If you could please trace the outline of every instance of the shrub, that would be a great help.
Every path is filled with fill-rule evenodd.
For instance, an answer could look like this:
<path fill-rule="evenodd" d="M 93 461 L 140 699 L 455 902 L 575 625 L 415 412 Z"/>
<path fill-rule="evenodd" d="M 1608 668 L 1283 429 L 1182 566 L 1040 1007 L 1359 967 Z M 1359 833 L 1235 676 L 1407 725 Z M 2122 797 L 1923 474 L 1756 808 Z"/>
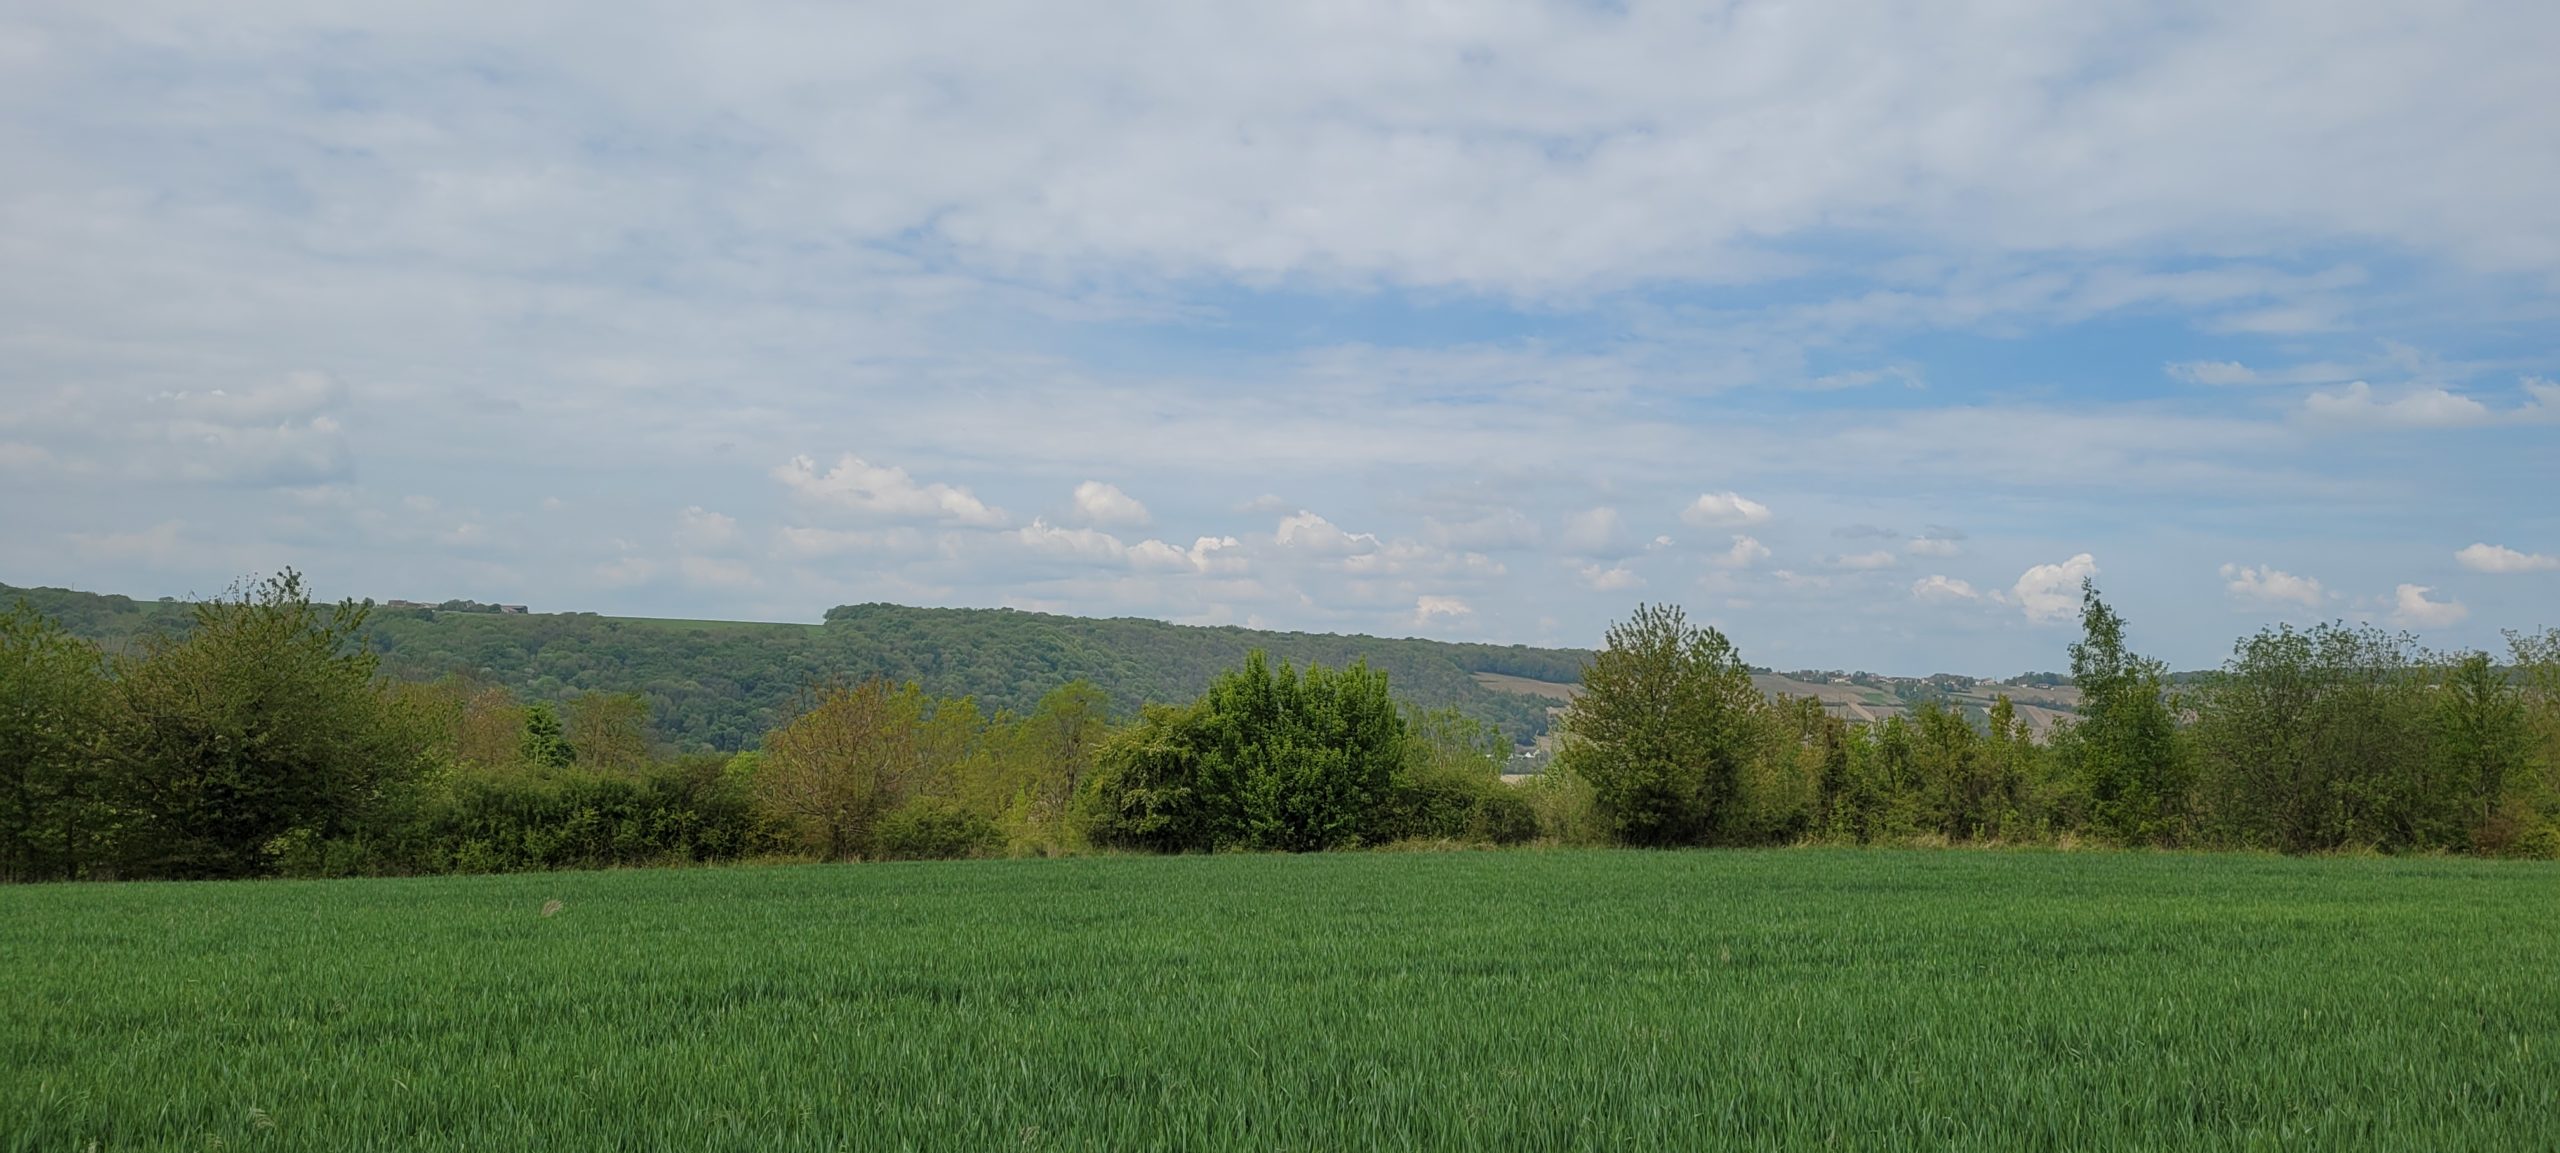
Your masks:
<path fill-rule="evenodd" d="M 929 860 L 986 856 L 1003 848 L 1004 834 L 990 817 L 941 798 L 917 798 L 880 819 L 876 832 L 879 855 L 884 859 Z"/>

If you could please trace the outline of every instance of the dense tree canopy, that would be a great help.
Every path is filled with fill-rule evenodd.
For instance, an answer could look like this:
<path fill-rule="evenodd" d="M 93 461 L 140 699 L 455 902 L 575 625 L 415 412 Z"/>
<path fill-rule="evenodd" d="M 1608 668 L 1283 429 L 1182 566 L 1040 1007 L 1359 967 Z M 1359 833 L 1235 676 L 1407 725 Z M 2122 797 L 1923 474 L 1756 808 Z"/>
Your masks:
<path fill-rule="evenodd" d="M 1070 677 L 1025 700 L 1018 693 L 1094 656 L 1065 657 L 1086 635 L 1022 615 L 844 611 L 829 627 L 892 633 L 884 646 L 965 678 L 1001 659 L 1027 662 L 1004 702 L 934 691 L 922 678 L 811 676 L 737 754 L 687 752 L 653 722 L 659 694 L 575 688 L 547 698 L 465 670 L 427 681 L 389 678 L 367 606 L 317 604 L 291 571 L 196 605 L 83 600 L 93 626 L 130 629 L 102 648 L 25 603 L 0 614 L 0 879 L 444 872 L 733 860 L 763 854 L 842 859 L 1072 853 L 1096 846 L 1159 851 L 1320 850 L 1411 842 L 1512 844 L 2057 843 L 2560 856 L 2560 631 L 2510 635 L 2507 654 L 2425 652 L 2408 636 L 2340 624 L 2261 630 L 2216 671 L 2170 679 L 2093 586 L 2084 587 L 2081 639 L 2070 650 L 2083 710 L 2039 740 L 2005 695 L 1985 707 L 1918 694 L 1906 714 L 1853 723 L 1812 699 L 1764 696 L 1729 640 L 1670 606 L 1640 606 L 1584 669 L 1552 771 L 1515 782 L 1503 776 L 1514 740 L 1472 709 L 1401 697 L 1404 682 L 1361 660 L 1303 666 L 1251 649 L 1183 695 L 1119 720 L 1103 685 Z M 525 638 L 502 630 L 543 618 L 461 612 L 430 622 L 439 637 Z M 1452 646 L 1394 649 L 1449 674 Z M 586 627 L 665 640 L 664 628 L 590 619 Z M 1511 668 L 1552 674 L 1532 651 Z M 1136 631 L 1161 640 L 1216 631 Z"/>

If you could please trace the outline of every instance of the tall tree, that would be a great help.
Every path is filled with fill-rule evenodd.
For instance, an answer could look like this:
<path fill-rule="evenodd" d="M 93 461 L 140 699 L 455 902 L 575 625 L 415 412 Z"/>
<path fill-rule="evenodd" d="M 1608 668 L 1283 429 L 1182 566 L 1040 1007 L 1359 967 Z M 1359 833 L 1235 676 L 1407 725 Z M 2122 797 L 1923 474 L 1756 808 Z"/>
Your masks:
<path fill-rule="evenodd" d="M 2191 784 L 2167 690 L 2165 665 L 2137 654 L 2127 645 L 2124 621 L 2102 599 L 2093 581 L 2083 580 L 2082 639 L 2070 647 L 2072 677 L 2083 693 L 2079 723 L 2072 727 L 2064 744 L 2088 799 L 2090 823 L 2098 833 L 2122 844 L 2174 844 L 2186 834 Z"/>
<path fill-rule="evenodd" d="M 1561 766 L 1591 782 L 1597 799 L 1622 841 L 1643 845 L 1689 844 L 1715 840 L 1732 819 L 1744 762 L 1753 748 L 1765 703 L 1730 642 L 1718 630 L 1691 626 L 1677 605 L 1641 605 L 1630 619 L 1608 629 L 1605 646 L 1584 671 L 1582 690 L 1567 709 Z"/>
<path fill-rule="evenodd" d="M 120 812 L 119 855 L 127 873 L 184 877 L 246 876 L 270 871 L 285 842 L 295 839 L 325 841 L 360 829 L 381 804 L 422 770 L 430 743 L 422 728 L 391 706 L 371 655 L 354 642 L 368 610 L 355 602 L 315 605 L 298 573 L 289 570 L 194 607 L 192 628 L 181 637 L 148 639 L 139 658 L 118 663 L 118 713 L 108 749 L 115 776 L 113 798 Z"/>

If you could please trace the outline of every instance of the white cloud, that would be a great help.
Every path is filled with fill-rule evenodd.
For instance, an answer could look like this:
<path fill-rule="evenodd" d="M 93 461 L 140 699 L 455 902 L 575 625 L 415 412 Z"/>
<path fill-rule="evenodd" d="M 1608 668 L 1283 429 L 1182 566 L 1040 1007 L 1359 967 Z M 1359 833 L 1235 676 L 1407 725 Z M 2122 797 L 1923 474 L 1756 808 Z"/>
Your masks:
<path fill-rule="evenodd" d="M 2290 604 L 2317 608 L 2327 594 L 2318 579 L 2299 576 L 2269 567 L 2259 568 L 2226 563 L 2218 570 L 2226 582 L 2226 590 L 2231 597 L 2244 603 L 2259 606 Z"/>
<path fill-rule="evenodd" d="M 1452 622 L 1465 620 L 1473 616 L 1475 610 L 1464 600 L 1454 596 L 1434 595 L 1423 595 L 1416 598 L 1412 622 L 1417 627 L 1428 627 L 1435 622 Z"/>
<path fill-rule="evenodd" d="M 1054 526 L 1036 517 L 1032 522 L 1016 531 L 1016 537 L 1030 550 L 1046 556 L 1097 563 L 1117 563 L 1128 557 L 1128 549 L 1118 538 L 1095 529 Z"/>
<path fill-rule="evenodd" d="M 1911 540 L 1904 547 L 1908 554 L 1916 556 L 1945 557 L 1957 555 L 1962 551 L 1961 544 L 1955 539 L 1933 536 L 1922 536 Z"/>
<path fill-rule="evenodd" d="M 2452 428 L 2487 424 L 2496 418 L 2489 408 L 2475 400 L 2440 387 L 2416 387 L 2390 400 L 2377 400 L 2370 384 L 2356 380 L 2337 392 L 2314 392 L 2303 400 L 2302 413 L 2318 421 L 2347 425 L 2419 428 Z"/>
<path fill-rule="evenodd" d="M 1748 567 L 1771 556 L 1771 550 L 1750 535 L 1733 534 L 1731 548 L 1713 558 L 1713 563 L 1719 567 L 1738 569 Z"/>
<path fill-rule="evenodd" d="M 2416 628 L 2434 628 L 2450 626 L 2468 618 L 2469 609 L 2458 600 L 2436 601 L 2428 598 L 2432 587 L 2401 583 L 2396 589 L 2392 620 L 2403 627 Z"/>
<path fill-rule="evenodd" d="M 2482 542 L 2468 546 L 2456 552 L 2456 558 L 2465 568 L 2484 573 L 2510 574 L 2560 569 L 2560 557 L 2525 553 L 2509 548 Z"/>
<path fill-rule="evenodd" d="M 1594 562 L 1577 566 L 1577 577 L 1584 586 L 1595 591 L 1610 592 L 1624 591 L 1644 587 L 1646 582 L 1642 576 L 1630 569 L 1623 563 L 1605 566 Z"/>
<path fill-rule="evenodd" d="M 1150 570 L 1232 574 L 1243 572 L 1248 563 L 1239 553 L 1241 542 L 1234 536 L 1216 537 L 1198 537 L 1191 548 L 1186 550 L 1157 539 L 1144 540 L 1129 548 L 1129 559 L 1133 567 Z"/>
<path fill-rule="evenodd" d="M 1978 601 L 1982 595 L 1966 581 L 1942 575 L 1932 575 L 1914 582 L 1911 589 L 1914 599 L 1933 602 Z"/>
<path fill-rule="evenodd" d="M 2039 623 L 2050 623 L 2073 618 L 2080 608 L 2080 584 L 2099 574 L 2099 569 L 2092 554 L 2080 553 L 2060 563 L 2036 565 L 2025 571 L 2012 587 L 2010 598 L 2030 620 Z"/>
<path fill-rule="evenodd" d="M 1831 557 L 1829 562 L 1836 567 L 1857 570 L 1873 570 L 1894 567 L 1900 563 L 1899 556 L 1888 550 L 1878 550 L 1872 552 Z"/>
<path fill-rule="evenodd" d="M 773 470 L 772 476 L 804 499 L 862 514 L 888 518 L 926 520 L 976 527 L 1000 527 L 1008 520 L 1002 510 L 986 505 L 965 489 L 942 483 L 920 484 L 901 468 L 876 466 L 848 453 L 841 456 L 834 467 L 821 475 L 811 457 L 799 456 Z"/>
<path fill-rule="evenodd" d="M 1684 522 L 1701 527 L 1725 527 L 1755 525 L 1769 521 L 1772 515 L 1769 507 L 1733 492 L 1700 494 L 1681 514 Z"/>
<path fill-rule="evenodd" d="M 1087 524 L 1105 527 L 1123 526 L 1142 527 L 1152 523 L 1152 517 L 1145 505 L 1114 485 L 1100 481 L 1088 480 L 1078 485 L 1073 495 L 1077 515 Z"/>
<path fill-rule="evenodd" d="M 1340 556 L 1364 552 L 1378 548 L 1380 539 L 1372 533 L 1349 533 L 1320 515 L 1302 510 L 1280 520 L 1275 531 L 1275 540 L 1281 547 L 1323 555 Z"/>

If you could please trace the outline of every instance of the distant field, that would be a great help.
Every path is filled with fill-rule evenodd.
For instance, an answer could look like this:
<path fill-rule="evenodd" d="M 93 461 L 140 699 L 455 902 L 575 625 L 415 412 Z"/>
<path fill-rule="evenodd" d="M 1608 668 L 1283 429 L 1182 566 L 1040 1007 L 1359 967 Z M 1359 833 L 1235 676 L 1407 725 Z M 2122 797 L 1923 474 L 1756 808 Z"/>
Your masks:
<path fill-rule="evenodd" d="M 1820 700 L 1829 713 L 1850 721 L 1874 722 L 1909 713 L 1910 706 L 1885 688 L 1843 681 L 1815 682 L 1774 673 L 1754 673 L 1751 680 L 1769 697 L 1787 696 Z M 2080 697 L 2078 688 L 1987 684 L 1949 695 L 1951 706 L 1987 711 L 2001 694 L 2008 696 L 2022 721 L 2040 737 L 2060 721 L 2074 715 Z M 1495 691 L 1552 700 L 1551 713 L 1558 713 L 1579 691 L 1579 684 L 1536 680 L 1517 676 L 1480 672 L 1472 675 L 1476 683 Z M 1542 735 L 1538 746 L 1547 748 L 1550 742 Z"/>
<path fill-rule="evenodd" d="M 2066 1148 L 2549 1148 L 2560 1105 L 2560 868 L 2474 861 L 2319 860 L 2115 853 L 1768 851 L 1193 857 L 562 874 L 400 881 L 34 887 L 0 890 L 0 1149 L 1198 1149 L 1879 1147 Z"/>

